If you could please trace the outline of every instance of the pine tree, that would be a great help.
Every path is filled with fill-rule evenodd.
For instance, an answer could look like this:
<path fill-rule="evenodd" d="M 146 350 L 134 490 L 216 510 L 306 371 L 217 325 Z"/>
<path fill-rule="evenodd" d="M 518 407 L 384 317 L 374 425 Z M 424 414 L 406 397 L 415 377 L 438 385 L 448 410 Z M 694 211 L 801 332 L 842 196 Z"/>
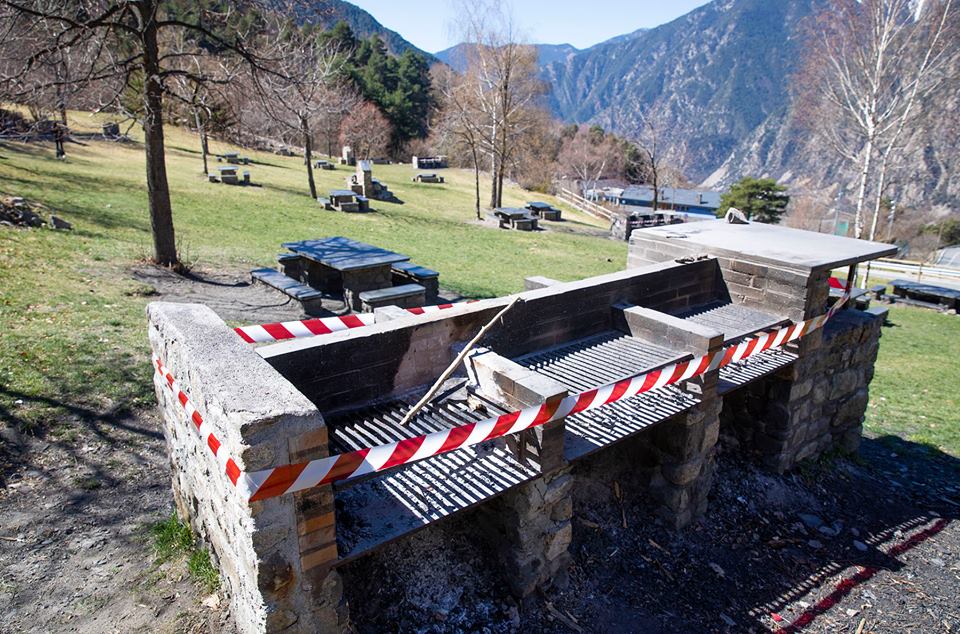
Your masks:
<path fill-rule="evenodd" d="M 730 188 L 721 198 L 721 205 L 717 212 L 717 217 L 723 217 L 732 206 L 743 212 L 750 220 L 763 223 L 775 224 L 779 223 L 788 206 L 790 197 L 784 193 L 788 189 L 769 178 L 761 178 L 745 177 Z"/>

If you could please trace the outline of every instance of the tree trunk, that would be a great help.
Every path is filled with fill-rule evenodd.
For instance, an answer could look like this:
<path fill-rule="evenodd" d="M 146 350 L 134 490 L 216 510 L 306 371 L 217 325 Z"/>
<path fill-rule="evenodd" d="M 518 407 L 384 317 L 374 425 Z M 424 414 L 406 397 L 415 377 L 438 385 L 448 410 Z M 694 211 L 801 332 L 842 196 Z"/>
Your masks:
<path fill-rule="evenodd" d="M 475 204 L 476 216 L 478 220 L 482 220 L 480 202 L 480 182 L 479 178 L 480 170 L 479 159 L 476 147 L 471 146 L 471 148 L 474 166 L 475 186 Z"/>
<path fill-rule="evenodd" d="M 887 148 L 882 157 L 879 172 L 875 203 L 869 238 L 872 241 L 876 239 L 876 234 L 878 226 L 881 208 L 882 197 L 885 186 L 886 173 L 888 165 L 889 156 L 892 149 L 892 145 Z M 866 267 L 863 282 L 863 288 L 867 287 L 870 275 L 870 261 L 868 261 Z"/>
<path fill-rule="evenodd" d="M 500 158 L 497 176 L 497 206 L 499 207 L 503 205 L 502 197 L 503 185 L 505 173 L 506 163 L 508 155 L 507 137 L 505 129 L 501 136 L 501 150 L 499 154 Z"/>
<path fill-rule="evenodd" d="M 652 203 L 653 207 L 653 211 L 657 211 L 659 208 L 659 180 L 657 170 L 654 166 L 651 170 L 653 189 L 653 199 Z"/>
<path fill-rule="evenodd" d="M 864 150 L 865 154 L 862 165 L 855 211 L 855 226 L 854 237 L 860 239 L 863 232 L 863 208 L 865 200 L 866 188 L 872 160 L 873 144 L 873 139 L 872 134 L 868 136 Z"/>
<path fill-rule="evenodd" d="M 502 197 L 503 186 L 505 171 L 503 163 L 502 162 L 498 171 L 497 180 L 497 189 L 498 207 L 502 206 L 503 202 Z"/>
<path fill-rule="evenodd" d="M 312 156 L 312 142 L 310 132 L 309 124 L 306 118 L 300 117 L 301 132 L 304 146 L 304 158 L 307 170 L 308 181 L 311 198 L 317 200 L 317 191 L 313 173 Z"/>
<path fill-rule="evenodd" d="M 208 167 L 208 142 L 204 122 L 203 124 L 199 113 L 199 109 L 194 110 L 195 123 L 200 139 L 201 150 L 203 166 L 203 172 L 206 176 L 209 174 Z"/>
<path fill-rule="evenodd" d="M 165 153 L 162 104 L 163 89 L 159 66 L 155 0 L 149 0 L 139 5 L 143 27 L 141 35 L 143 49 L 144 91 L 144 130 L 148 197 L 154 246 L 154 258 L 157 264 L 164 266 L 174 266 L 179 265 L 165 163 Z"/>
<path fill-rule="evenodd" d="M 64 133 L 62 124 L 57 123 L 54 128 L 54 138 L 56 154 L 56 159 L 61 159 L 65 158 L 64 141 Z"/>
<path fill-rule="evenodd" d="M 492 151 L 491 156 L 491 183 L 490 208 L 499 208 L 497 192 L 497 180 L 496 176 L 498 167 L 498 163 L 496 153 Z"/>

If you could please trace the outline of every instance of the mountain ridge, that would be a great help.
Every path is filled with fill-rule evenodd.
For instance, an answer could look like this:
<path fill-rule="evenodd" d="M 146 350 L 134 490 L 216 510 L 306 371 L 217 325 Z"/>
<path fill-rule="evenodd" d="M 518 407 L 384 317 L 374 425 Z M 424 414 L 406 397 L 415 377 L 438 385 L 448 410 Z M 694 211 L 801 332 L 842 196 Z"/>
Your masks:
<path fill-rule="evenodd" d="M 382 25 L 372 14 L 357 6 L 343 0 L 314 0 L 308 7 L 304 6 L 297 16 L 299 22 L 308 21 L 330 29 L 339 21 L 347 22 L 356 37 L 363 39 L 376 35 L 380 37 L 384 42 L 388 51 L 394 55 L 399 55 L 408 50 L 416 52 L 424 56 L 428 63 L 434 63 L 438 60 L 434 55 L 417 47 L 405 39 L 398 33 Z"/>

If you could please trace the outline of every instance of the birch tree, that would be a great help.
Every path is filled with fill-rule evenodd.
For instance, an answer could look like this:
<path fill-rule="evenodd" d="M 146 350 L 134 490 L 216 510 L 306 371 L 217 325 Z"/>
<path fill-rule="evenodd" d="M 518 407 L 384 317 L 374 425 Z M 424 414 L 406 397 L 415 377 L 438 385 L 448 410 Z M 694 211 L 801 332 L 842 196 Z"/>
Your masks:
<path fill-rule="evenodd" d="M 911 0 L 840 0 L 819 15 L 813 28 L 803 81 L 808 83 L 812 101 L 803 105 L 814 110 L 815 129 L 820 137 L 844 159 L 856 167 L 854 237 L 863 238 L 868 189 L 873 180 L 882 195 L 890 160 L 915 113 L 917 102 L 938 84 L 933 79 L 951 47 L 944 35 L 952 0 L 929 0 L 925 3 Z M 875 236 L 876 219 L 871 224 L 870 236 Z M 876 175 L 878 157 L 881 176 Z"/>

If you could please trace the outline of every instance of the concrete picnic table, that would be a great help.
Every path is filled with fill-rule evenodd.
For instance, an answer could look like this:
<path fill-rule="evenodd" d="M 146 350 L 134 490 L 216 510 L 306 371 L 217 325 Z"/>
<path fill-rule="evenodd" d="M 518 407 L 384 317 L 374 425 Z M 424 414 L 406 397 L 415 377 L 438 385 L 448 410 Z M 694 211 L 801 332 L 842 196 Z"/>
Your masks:
<path fill-rule="evenodd" d="M 499 219 L 499 223 L 501 227 L 510 227 L 515 229 L 528 231 L 537 229 L 538 219 L 530 210 L 526 209 L 512 208 L 495 208 L 494 213 Z"/>
<path fill-rule="evenodd" d="M 322 290 L 342 292 L 345 302 L 354 310 L 361 310 L 362 306 L 359 296 L 361 292 L 392 287 L 392 264 L 409 261 L 408 256 L 341 236 L 324 238 L 284 243 L 283 247 L 299 255 L 306 260 L 307 282 L 310 286 Z"/>
<path fill-rule="evenodd" d="M 890 282 L 894 294 L 900 297 L 940 305 L 947 309 L 952 309 L 960 312 L 960 290 L 926 283 L 902 279 L 895 279 Z"/>

